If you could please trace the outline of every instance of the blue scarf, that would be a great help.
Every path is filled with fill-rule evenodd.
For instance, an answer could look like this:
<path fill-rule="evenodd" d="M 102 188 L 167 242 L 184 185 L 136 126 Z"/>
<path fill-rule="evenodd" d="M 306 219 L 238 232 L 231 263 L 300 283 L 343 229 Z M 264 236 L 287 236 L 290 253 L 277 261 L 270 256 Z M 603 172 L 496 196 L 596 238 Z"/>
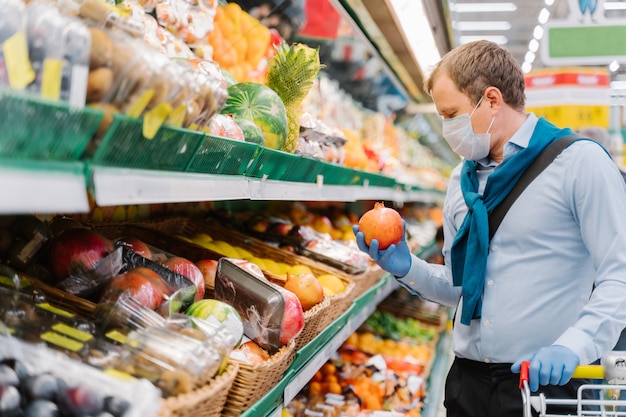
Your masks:
<path fill-rule="evenodd" d="M 489 234 L 488 215 L 508 194 L 529 165 L 547 146 L 558 138 L 572 134 L 571 129 L 560 129 L 544 119 L 540 118 L 526 148 L 503 162 L 499 168 L 489 175 L 483 195 L 478 193 L 478 180 L 476 174 L 476 161 L 465 160 L 461 171 L 460 184 L 468 211 L 461 226 L 456 235 L 451 248 L 451 264 L 454 286 L 462 286 L 463 305 L 461 315 L 461 323 L 469 326 L 471 319 L 480 317 L 489 243 Z"/>

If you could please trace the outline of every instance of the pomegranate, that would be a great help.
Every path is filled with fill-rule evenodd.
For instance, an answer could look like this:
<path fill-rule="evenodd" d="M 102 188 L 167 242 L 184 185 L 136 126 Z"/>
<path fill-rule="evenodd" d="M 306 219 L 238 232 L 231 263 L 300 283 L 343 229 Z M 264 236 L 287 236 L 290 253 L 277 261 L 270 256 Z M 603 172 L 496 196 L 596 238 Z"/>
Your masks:
<path fill-rule="evenodd" d="M 359 220 L 359 229 L 364 235 L 365 243 L 369 246 L 373 238 L 379 242 L 379 249 L 383 250 L 387 248 L 392 244 L 397 244 L 403 238 L 404 230 L 402 219 L 398 212 L 393 209 L 385 207 L 383 202 L 376 202 L 374 208 L 363 214 Z"/>
<path fill-rule="evenodd" d="M 185 258 L 176 256 L 167 259 L 163 264 L 165 266 L 169 269 L 187 278 L 192 281 L 196 288 L 196 294 L 194 300 L 195 301 L 203 299 L 205 291 L 205 280 L 202 271 L 192 262 Z"/>
<path fill-rule="evenodd" d="M 146 267 L 136 267 L 116 276 L 107 284 L 102 297 L 101 302 L 115 302 L 122 293 L 127 292 L 139 302 L 146 307 L 153 310 L 165 301 L 166 296 L 170 294 L 170 290 L 157 273 Z"/>
<path fill-rule="evenodd" d="M 303 274 L 287 274 L 287 280 L 284 286 L 284 288 L 292 292 L 297 296 L 301 303 L 303 311 L 307 311 L 322 301 L 324 297 L 324 289 L 320 282 L 313 274 L 309 273 Z"/>
<path fill-rule="evenodd" d="M 52 240 L 48 257 L 50 269 L 56 279 L 60 280 L 72 274 L 82 270 L 90 270 L 104 257 L 114 250 L 113 242 L 98 233 L 86 228 L 72 228 L 64 231 L 57 237 Z"/>
<path fill-rule="evenodd" d="M 152 253 L 149 246 L 145 243 L 139 239 L 134 237 L 125 236 L 115 240 L 115 246 L 124 246 L 141 256 L 148 259 L 152 259 Z"/>
<path fill-rule="evenodd" d="M 255 342 L 250 340 L 244 343 L 237 348 L 244 353 L 247 360 L 251 363 L 261 363 L 269 360 L 270 356 L 268 352 Z"/>

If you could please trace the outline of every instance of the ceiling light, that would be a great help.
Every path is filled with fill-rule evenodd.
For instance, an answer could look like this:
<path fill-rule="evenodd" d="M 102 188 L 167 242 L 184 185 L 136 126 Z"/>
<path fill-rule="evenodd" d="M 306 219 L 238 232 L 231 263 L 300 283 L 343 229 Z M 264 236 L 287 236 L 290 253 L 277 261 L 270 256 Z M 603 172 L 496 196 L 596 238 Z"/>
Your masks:
<path fill-rule="evenodd" d="M 550 16 L 550 13 L 548 9 L 544 8 L 540 11 L 538 18 L 539 25 L 540 24 L 545 24 L 548 20 Z"/>
<path fill-rule="evenodd" d="M 460 36 L 459 39 L 460 44 L 464 44 L 475 41 L 482 40 L 487 40 L 495 43 L 501 45 L 506 45 L 509 39 L 505 36 Z"/>
<path fill-rule="evenodd" d="M 615 60 L 609 64 L 609 69 L 611 72 L 615 72 L 619 69 L 620 65 L 616 60 Z"/>
<path fill-rule="evenodd" d="M 604 9 L 607 10 L 626 10 L 626 3 L 622 2 L 605 2 L 604 5 Z"/>
<path fill-rule="evenodd" d="M 450 9 L 459 13 L 486 12 L 512 12 L 517 10 L 516 4 L 511 2 L 506 2 L 502 3 L 454 3 L 450 4 Z"/>
<path fill-rule="evenodd" d="M 510 22 L 506 21 L 461 21 L 452 23 L 454 28 L 460 31 L 501 31 L 510 30 L 512 26 Z"/>
<path fill-rule="evenodd" d="M 543 28 L 539 25 L 537 25 L 534 29 L 533 33 L 533 37 L 538 40 L 542 38 L 544 32 Z"/>
<path fill-rule="evenodd" d="M 530 63 L 534 62 L 536 56 L 535 55 L 532 51 L 528 51 L 525 55 L 525 61 Z"/>
<path fill-rule="evenodd" d="M 532 64 L 528 62 L 524 62 L 521 67 L 523 72 L 526 73 L 530 72 L 532 69 Z"/>
<path fill-rule="evenodd" d="M 529 43 L 529 50 L 533 52 L 537 52 L 538 48 L 539 48 L 539 44 L 538 40 L 534 39 L 532 39 Z"/>
<path fill-rule="evenodd" d="M 390 0 L 390 4 L 394 12 L 407 41 L 408 41 L 414 57 L 421 69 L 424 75 L 442 58 L 440 54 L 433 36 L 430 23 L 423 8 L 422 0 Z"/>
<path fill-rule="evenodd" d="M 550 6 L 554 3 L 554 0 L 545 0 L 545 5 L 549 7 Z"/>

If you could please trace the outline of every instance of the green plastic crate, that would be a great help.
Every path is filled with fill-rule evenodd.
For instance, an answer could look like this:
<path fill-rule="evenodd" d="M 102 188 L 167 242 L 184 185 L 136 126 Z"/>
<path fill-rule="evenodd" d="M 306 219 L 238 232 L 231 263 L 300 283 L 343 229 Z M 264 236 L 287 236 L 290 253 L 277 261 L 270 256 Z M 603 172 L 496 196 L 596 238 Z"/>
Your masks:
<path fill-rule="evenodd" d="M 178 171 L 185 171 L 195 155 L 205 136 L 204 134 L 186 129 L 170 127 L 165 125 L 161 126 L 154 138 L 148 139 L 143 136 L 142 129 L 143 123 L 142 119 L 131 118 L 123 115 L 115 115 L 113 122 L 95 153 L 92 162 L 98 165 L 143 169 Z"/>
<path fill-rule="evenodd" d="M 323 164 L 320 170 L 319 174 L 323 175 L 323 183 L 329 185 L 357 185 L 362 183 L 362 178 L 363 172 L 339 165 L 330 163 L 321 163 Z"/>
<path fill-rule="evenodd" d="M 8 91 L 1 91 L 0 99 L 0 157 L 27 160 L 52 161 L 74 161 L 79 160 L 85 148 L 95 132 L 103 116 L 103 112 L 91 108 L 77 109 L 71 109 L 66 103 L 46 101 L 37 97 L 25 95 Z"/>
<path fill-rule="evenodd" d="M 188 172 L 229 175 L 243 175 L 248 166 L 252 163 L 257 153 L 261 151 L 258 144 L 240 141 L 214 136 L 205 136 L 196 154 L 191 161 L 187 169 Z"/>
<path fill-rule="evenodd" d="M 250 177 L 261 178 L 265 177 L 272 180 L 284 180 L 285 177 L 289 175 L 290 170 L 302 159 L 300 156 L 285 152 L 268 148 L 261 148 L 261 151 L 257 155 L 253 162 L 243 175 Z"/>
<path fill-rule="evenodd" d="M 282 180 L 287 181 L 310 183 L 315 183 L 317 180 L 317 176 L 320 172 L 322 168 L 322 162 L 312 158 L 301 156 L 299 161 L 291 167 L 289 171 L 284 174 Z"/>

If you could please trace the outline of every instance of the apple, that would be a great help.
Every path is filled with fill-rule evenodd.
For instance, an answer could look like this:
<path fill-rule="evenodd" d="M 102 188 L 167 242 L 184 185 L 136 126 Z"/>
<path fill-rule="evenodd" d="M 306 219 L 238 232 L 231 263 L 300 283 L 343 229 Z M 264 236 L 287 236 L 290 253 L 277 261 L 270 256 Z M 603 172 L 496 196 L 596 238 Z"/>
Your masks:
<path fill-rule="evenodd" d="M 307 311 L 324 300 L 324 289 L 320 281 L 311 273 L 297 274 L 293 274 L 287 273 L 287 280 L 284 285 L 284 288 L 294 293 L 298 298 L 301 303 L 303 311 Z"/>
<path fill-rule="evenodd" d="M 143 305 L 148 308 L 154 310 L 164 302 L 166 298 L 171 292 L 161 277 L 154 271 L 146 267 L 136 267 L 114 277 L 106 286 L 102 297 L 101 302 L 115 302 L 122 293 L 127 292 L 134 298 Z"/>
<path fill-rule="evenodd" d="M 76 271 L 92 269 L 101 259 L 110 253 L 115 249 L 113 242 L 100 234 L 87 228 L 72 228 L 64 231 L 57 237 L 52 240 L 48 257 L 49 266 L 54 277 L 59 281 L 68 276 Z"/>
<path fill-rule="evenodd" d="M 292 292 L 281 287 L 281 292 L 285 301 L 284 312 L 279 340 L 281 345 L 286 345 L 290 341 L 299 335 L 304 327 L 304 317 L 302 305 L 296 295 Z"/>
<path fill-rule="evenodd" d="M 125 236 L 115 240 L 115 247 L 124 246 L 141 256 L 148 259 L 152 259 L 152 253 L 148 245 L 139 239 L 134 237 Z"/>
<path fill-rule="evenodd" d="M 205 288 L 215 288 L 215 281 L 218 263 L 218 260 L 207 259 L 203 259 L 196 262 L 196 266 L 199 268 L 203 275 L 205 284 Z"/>
<path fill-rule="evenodd" d="M 251 363 L 262 363 L 269 360 L 270 356 L 268 352 L 255 342 L 251 340 L 240 345 L 238 349 L 243 352 L 246 359 Z"/>
<path fill-rule="evenodd" d="M 194 263 L 187 259 L 179 256 L 175 256 L 167 259 L 162 264 L 169 269 L 189 279 L 193 283 L 196 288 L 196 294 L 194 300 L 195 301 L 203 299 L 205 291 L 205 279 L 201 270 Z"/>

